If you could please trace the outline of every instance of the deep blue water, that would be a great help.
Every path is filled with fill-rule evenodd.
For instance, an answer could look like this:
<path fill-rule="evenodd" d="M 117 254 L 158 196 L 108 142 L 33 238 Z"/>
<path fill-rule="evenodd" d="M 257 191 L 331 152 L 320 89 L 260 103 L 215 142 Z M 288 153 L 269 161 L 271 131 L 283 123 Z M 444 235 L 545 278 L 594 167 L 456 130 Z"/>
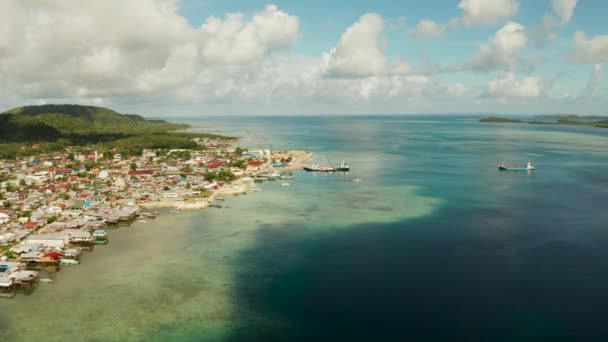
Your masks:
<path fill-rule="evenodd" d="M 370 116 L 366 117 L 320 117 L 210 118 L 186 121 L 210 126 L 214 132 L 235 134 L 245 138 L 238 144 L 285 149 L 303 149 L 313 151 L 321 162 L 328 156 L 335 164 L 344 158 L 352 165 L 351 177 L 363 178 L 370 189 L 414 186 L 418 195 L 438 199 L 430 214 L 400 219 L 399 208 L 386 208 L 387 221 L 347 220 L 349 229 L 332 229 L 333 219 L 323 234 L 278 233 L 276 229 L 260 227 L 254 246 L 240 253 L 243 269 L 235 297 L 239 304 L 263 317 L 273 317 L 288 324 L 244 324 L 233 335 L 236 340 L 437 340 L 506 341 L 607 340 L 608 280 L 608 164 L 608 131 L 599 128 L 478 123 L 476 117 L 442 116 L 407 117 Z M 317 196 L 323 202 L 324 191 L 339 192 L 334 201 L 351 201 L 351 194 L 340 177 L 314 177 L 303 175 L 297 181 L 317 191 L 300 196 Z M 531 159 L 538 166 L 535 172 L 499 172 L 495 164 L 504 161 L 522 164 Z M 383 192 L 373 192 L 365 206 L 383 208 Z M 403 210 L 416 205 L 416 196 L 398 203 Z M 305 222 L 292 229 L 303 231 L 309 228 Z M 267 266 L 272 272 L 259 274 Z"/>

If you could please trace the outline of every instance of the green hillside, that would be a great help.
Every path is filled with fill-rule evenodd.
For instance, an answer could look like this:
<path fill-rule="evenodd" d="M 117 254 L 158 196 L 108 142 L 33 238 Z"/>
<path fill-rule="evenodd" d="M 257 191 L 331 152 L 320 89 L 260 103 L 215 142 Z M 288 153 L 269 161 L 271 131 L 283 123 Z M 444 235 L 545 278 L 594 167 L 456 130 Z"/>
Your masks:
<path fill-rule="evenodd" d="M 0 114 L 0 141 L 7 142 L 30 141 L 51 141 L 56 139 L 60 136 L 73 135 L 106 134 L 133 134 L 157 132 L 163 132 L 185 128 L 188 125 L 180 125 L 157 120 L 151 121 L 137 115 L 125 115 L 106 108 L 89 106 L 73 105 L 42 105 L 40 106 L 28 106 L 15 108 Z"/>
<path fill-rule="evenodd" d="M 122 152 L 128 154 L 139 154 L 143 148 L 205 148 L 192 141 L 193 138 L 208 138 L 229 139 L 233 138 L 201 133 L 192 133 L 172 132 L 190 127 L 189 125 L 172 123 L 161 120 L 150 120 L 138 115 L 128 114 L 121 114 L 107 108 L 65 104 L 67 105 L 48 105 L 19 107 L 0 113 L 0 158 L 11 158 L 45 152 L 61 150 L 68 146 L 89 146 L 94 145 L 101 150 L 120 146 Z M 33 149 L 27 147 L 34 143 L 42 143 L 41 148 Z"/>

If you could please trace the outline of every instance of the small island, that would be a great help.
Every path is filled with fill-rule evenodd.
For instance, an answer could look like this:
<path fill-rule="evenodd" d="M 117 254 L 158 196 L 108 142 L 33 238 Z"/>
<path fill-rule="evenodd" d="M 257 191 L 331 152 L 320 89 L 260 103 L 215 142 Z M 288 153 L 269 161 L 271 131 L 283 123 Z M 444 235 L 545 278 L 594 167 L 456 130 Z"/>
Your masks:
<path fill-rule="evenodd" d="M 608 117 L 577 114 L 558 114 L 554 115 L 537 115 L 533 118 L 543 119 L 547 120 L 531 120 L 529 121 L 519 120 L 501 117 L 491 117 L 483 118 L 478 121 L 481 123 L 526 123 L 536 125 L 559 125 L 582 126 L 608 128 Z M 551 119 L 557 119 L 555 120 L 549 120 Z"/>
<path fill-rule="evenodd" d="M 518 120 L 511 119 L 507 118 L 497 117 L 487 117 L 489 118 L 484 118 L 479 120 L 479 122 L 501 123 L 522 123 L 522 121 Z"/>

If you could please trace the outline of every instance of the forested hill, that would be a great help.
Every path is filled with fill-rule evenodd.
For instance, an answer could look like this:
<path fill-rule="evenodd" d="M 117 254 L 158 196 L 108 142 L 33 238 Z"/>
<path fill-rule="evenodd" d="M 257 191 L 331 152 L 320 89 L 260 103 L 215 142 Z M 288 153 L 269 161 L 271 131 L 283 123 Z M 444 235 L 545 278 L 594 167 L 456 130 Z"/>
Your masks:
<path fill-rule="evenodd" d="M 83 138 L 87 136 L 126 136 L 140 134 L 165 132 L 189 127 L 187 125 L 175 124 L 160 120 L 148 120 L 141 116 L 121 114 L 106 108 L 100 107 L 67 104 L 63 105 L 47 105 L 18 107 L 0 114 L 0 142 L 29 142 L 52 141 L 62 138 Z"/>

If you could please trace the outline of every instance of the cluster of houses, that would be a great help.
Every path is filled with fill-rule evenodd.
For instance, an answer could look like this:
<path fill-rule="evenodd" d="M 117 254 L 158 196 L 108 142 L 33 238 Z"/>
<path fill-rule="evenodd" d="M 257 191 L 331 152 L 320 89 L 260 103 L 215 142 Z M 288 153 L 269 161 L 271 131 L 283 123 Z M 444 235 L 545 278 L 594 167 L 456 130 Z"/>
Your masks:
<path fill-rule="evenodd" d="M 210 179 L 209 174 L 224 171 L 235 177 L 255 174 L 265 167 L 271 167 L 270 152 L 263 150 L 236 154 L 225 150 L 212 149 L 201 151 L 172 150 L 168 151 L 143 150 L 141 156 L 125 157 L 117 151 L 113 151 L 113 158 L 101 158 L 97 152 L 76 154 L 67 152 L 31 157 L 21 160 L 0 160 L 0 289 L 27 284 L 37 276 L 30 266 L 38 264 L 76 264 L 81 246 L 107 242 L 105 227 L 119 221 L 130 220 L 141 214 L 154 215 L 153 213 L 142 213 L 140 205 L 147 203 L 173 201 L 205 201 L 209 194 L 225 184 L 221 181 Z"/>

